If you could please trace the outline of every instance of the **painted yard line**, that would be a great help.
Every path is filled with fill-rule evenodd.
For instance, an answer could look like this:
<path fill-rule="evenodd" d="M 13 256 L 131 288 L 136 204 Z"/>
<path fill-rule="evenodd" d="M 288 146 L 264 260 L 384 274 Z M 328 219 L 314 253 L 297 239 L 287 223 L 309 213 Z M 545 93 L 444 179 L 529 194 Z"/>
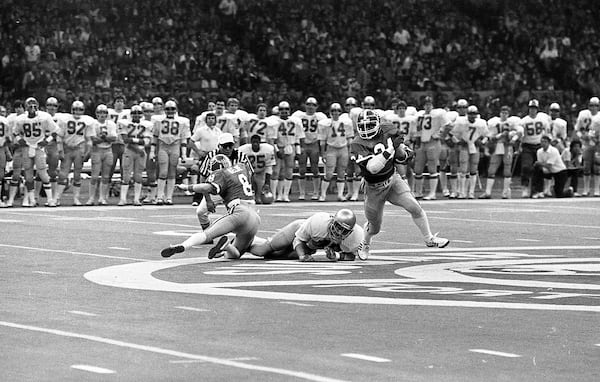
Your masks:
<path fill-rule="evenodd" d="M 170 360 L 169 363 L 176 364 L 180 364 L 199 363 L 204 363 L 207 361 L 199 360 Z M 238 357 L 236 358 L 230 358 L 226 360 L 233 361 L 255 361 L 260 359 L 256 357 Z"/>
<path fill-rule="evenodd" d="M 94 373 L 103 374 L 114 374 L 115 372 L 114 370 L 88 365 L 71 365 L 71 368 Z"/>
<path fill-rule="evenodd" d="M 517 354 L 511 353 L 502 352 L 484 349 L 469 349 L 470 352 L 485 354 L 494 355 L 503 357 L 514 358 L 518 358 L 523 356 Z"/>
<path fill-rule="evenodd" d="M 595 240 L 600 240 L 600 237 L 582 237 L 582 239 Z"/>
<path fill-rule="evenodd" d="M 344 353 L 340 356 L 351 358 L 359 359 L 374 362 L 380 363 L 391 362 L 389 359 L 372 356 L 354 353 Z"/>
<path fill-rule="evenodd" d="M 32 271 L 32 273 L 40 274 L 49 275 L 54 275 L 57 273 L 42 271 Z"/>
<path fill-rule="evenodd" d="M 452 242 L 455 243 L 465 243 L 469 244 L 474 242 L 472 241 L 466 240 L 462 240 L 452 239 Z"/>
<path fill-rule="evenodd" d="M 211 312 L 212 310 L 207 309 L 197 308 L 185 306 L 175 306 L 176 309 L 179 309 L 188 311 L 205 312 Z"/>
<path fill-rule="evenodd" d="M 180 214 L 176 215 L 149 215 L 150 218 L 194 218 L 194 216 L 189 214 Z"/>
<path fill-rule="evenodd" d="M 596 344 L 594 345 L 600 347 L 600 342 L 599 344 Z"/>
<path fill-rule="evenodd" d="M 44 248 L 40 248 L 23 246 L 0 244 L 0 247 L 14 248 L 28 250 L 44 252 L 63 253 L 77 255 L 106 258 L 124 260 L 145 261 L 149 261 L 142 259 L 129 257 L 125 257 L 105 255 L 89 253 L 73 251 L 61 250 L 50 249 Z"/>
<path fill-rule="evenodd" d="M 371 253 L 376 253 L 380 254 L 389 253 L 427 253 L 435 255 L 439 255 L 452 252 L 479 252 L 502 251 L 525 251 L 530 250 L 534 251 L 541 250 L 596 250 L 600 249 L 600 245 L 594 245 L 590 246 L 512 246 L 480 247 L 458 248 L 455 247 L 440 249 L 423 248 L 419 249 L 409 249 L 405 248 L 401 249 L 391 249 L 371 250 Z"/>
<path fill-rule="evenodd" d="M 108 249 L 112 249 L 117 250 L 127 251 L 131 250 L 130 248 L 120 247 L 108 247 Z"/>
<path fill-rule="evenodd" d="M 0 223 L 20 223 L 24 221 L 21 220 L 5 219 L 0 219 Z"/>
<path fill-rule="evenodd" d="M 264 366 L 249 364 L 237 361 L 231 361 L 227 359 L 213 357 L 182 352 L 157 347 L 138 344 L 102 337 L 46 328 L 3 321 L 0 321 L 0 326 L 32 331 L 72 338 L 77 338 L 89 341 L 111 345 L 120 347 L 176 357 L 196 360 L 200 360 L 216 364 L 243 369 L 262 372 L 288 376 L 311 381 L 322 382 L 342 382 L 342 380 L 335 379 L 305 372 L 286 369 Z"/>
<path fill-rule="evenodd" d="M 594 229 L 596 230 L 600 229 L 600 226 L 579 225 L 565 224 L 539 223 L 531 222 L 515 221 L 493 220 L 476 219 L 456 218 L 441 217 L 435 216 L 431 216 L 430 219 L 447 220 L 451 221 L 470 222 L 480 223 L 501 224 L 509 224 L 517 226 L 522 225 L 543 226 L 565 228 L 579 228 Z"/>
<path fill-rule="evenodd" d="M 542 240 L 536 239 L 515 239 L 515 241 L 532 242 L 539 242 Z"/>
<path fill-rule="evenodd" d="M 308 307 L 312 307 L 315 305 L 300 303 L 289 301 L 282 301 L 279 303 L 284 304 L 286 304 L 299 306 Z"/>
<path fill-rule="evenodd" d="M 92 317 L 94 317 L 98 315 L 96 314 L 82 311 L 74 310 L 70 310 L 72 311 L 68 311 L 68 313 L 85 316 Z"/>

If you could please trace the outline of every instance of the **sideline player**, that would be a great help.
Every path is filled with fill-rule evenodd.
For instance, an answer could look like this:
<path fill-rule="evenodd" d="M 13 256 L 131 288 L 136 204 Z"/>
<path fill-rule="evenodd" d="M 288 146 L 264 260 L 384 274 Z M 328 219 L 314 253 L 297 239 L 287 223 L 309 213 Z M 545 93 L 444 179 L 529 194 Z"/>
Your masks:
<path fill-rule="evenodd" d="M 210 243 L 215 238 L 230 233 L 236 234 L 233 244 L 238 250 L 244 250 L 251 244 L 260 224 L 260 218 L 254 207 L 254 193 L 250 182 L 251 170 L 244 162 L 232 166 L 226 155 L 218 154 L 211 159 L 211 168 L 213 172 L 204 183 L 192 185 L 178 185 L 178 189 L 204 193 L 217 194 L 221 196 L 227 208 L 227 214 L 217 220 L 206 229 L 192 235 L 182 243 L 164 248 L 161 252 L 161 257 L 170 257 L 177 253 L 181 253 L 195 245 Z"/>
<path fill-rule="evenodd" d="M 327 257 L 330 261 L 343 260 L 354 260 L 360 243 L 364 236 L 363 229 L 356 224 L 356 217 L 350 209 L 341 209 L 333 215 L 325 212 L 318 212 L 306 219 L 298 219 L 285 226 L 272 237 L 268 239 L 256 237 L 247 251 L 253 255 L 270 259 L 298 259 L 304 262 L 316 261 L 313 256 L 318 250 L 325 250 Z M 241 255 L 237 247 L 227 244 L 227 237 L 222 237 L 217 244 L 209 251 L 209 258 L 220 257 L 225 253 L 227 258 L 238 259 Z"/>
<path fill-rule="evenodd" d="M 361 260 L 366 260 L 369 255 L 371 240 L 380 230 L 383 218 L 383 210 L 386 201 L 402 207 L 411 214 L 413 221 L 421 232 L 428 247 L 435 247 L 442 248 L 448 245 L 449 240 L 432 234 L 426 214 L 411 192 L 407 182 L 396 172 L 395 163 L 406 161 L 410 156 L 410 150 L 402 144 L 395 148 L 393 140 L 398 137 L 390 133 L 396 132 L 392 125 L 386 125 L 386 131 L 382 128 L 378 114 L 371 110 L 366 110 L 360 113 L 357 122 L 358 135 L 351 144 L 351 151 L 356 159 L 356 164 L 360 167 L 365 183 L 365 194 L 364 209 L 367 220 L 365 227 L 365 237 L 361 242 L 358 251 L 358 255 Z"/>
<path fill-rule="evenodd" d="M 261 143 L 261 136 L 257 134 L 251 136 L 250 143 L 240 146 L 238 151 L 246 155 L 252 165 L 253 169 L 252 183 L 255 194 L 255 200 L 257 204 L 261 204 L 266 201 L 265 194 L 270 193 L 270 183 L 273 167 L 275 164 L 275 156 L 274 147 L 267 143 Z"/>
<path fill-rule="evenodd" d="M 110 181 L 110 171 L 113 161 L 112 143 L 117 139 L 117 129 L 116 125 L 112 120 L 108 119 L 108 109 L 106 105 L 101 104 L 96 107 L 96 123 L 93 125 L 91 138 L 92 142 L 91 159 L 92 164 L 90 186 L 89 198 L 85 205 L 94 205 L 96 193 L 99 187 L 99 197 L 98 201 L 100 205 L 107 205 L 108 193 L 108 188 Z"/>

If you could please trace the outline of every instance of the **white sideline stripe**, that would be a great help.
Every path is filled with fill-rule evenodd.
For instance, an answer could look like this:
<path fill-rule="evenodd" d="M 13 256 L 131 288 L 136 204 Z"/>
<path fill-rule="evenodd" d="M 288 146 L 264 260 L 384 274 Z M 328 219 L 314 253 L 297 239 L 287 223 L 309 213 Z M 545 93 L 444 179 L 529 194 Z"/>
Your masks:
<path fill-rule="evenodd" d="M 391 362 L 389 359 L 372 356 L 362 354 L 352 353 L 344 353 L 340 356 L 351 358 L 359 359 L 374 362 L 380 363 Z"/>
<path fill-rule="evenodd" d="M 71 368 L 100 374 L 114 374 L 115 372 L 114 370 L 88 365 L 71 365 Z"/>
<path fill-rule="evenodd" d="M 288 301 L 282 301 L 279 303 L 284 304 L 286 304 L 299 306 L 310 307 L 314 306 L 315 305 L 300 303 Z"/>
<path fill-rule="evenodd" d="M 179 309 L 188 311 L 205 312 L 209 312 L 212 310 L 207 309 L 197 308 L 185 306 L 175 306 L 176 309 Z"/>
<path fill-rule="evenodd" d="M 108 249 L 112 249 L 117 250 L 127 251 L 131 249 L 130 248 L 120 247 L 108 247 Z"/>
<path fill-rule="evenodd" d="M 440 217 L 438 216 L 432 216 L 428 219 L 434 219 L 456 221 L 466 222 L 487 223 L 495 223 L 516 225 L 517 226 L 522 225 L 543 226 L 565 228 L 578 228 L 593 229 L 597 230 L 600 229 L 600 226 L 581 225 L 567 224 L 540 223 L 532 222 L 515 221 L 493 220 L 478 219 L 458 218 Z"/>
<path fill-rule="evenodd" d="M 40 274 L 49 275 L 54 275 L 57 273 L 42 271 L 32 271 L 32 273 Z"/>
<path fill-rule="evenodd" d="M 272 367 L 248 364 L 242 362 L 219 358 L 193 354 L 151 346 L 137 344 L 96 336 L 81 334 L 59 330 L 45 328 L 2 321 L 0 321 L 0 326 L 52 334 L 65 337 L 78 338 L 90 341 L 132 349 L 182 358 L 206 361 L 215 364 L 249 370 L 257 371 L 288 376 L 316 382 L 345 382 L 342 380 L 331 378 L 304 372 Z"/>
<path fill-rule="evenodd" d="M 93 317 L 98 315 L 96 314 L 82 311 L 74 310 L 70 310 L 72 311 L 68 311 L 68 313 L 85 316 Z"/>
<path fill-rule="evenodd" d="M 470 352 L 486 354 L 499 356 L 504 357 L 513 358 L 517 358 L 521 357 L 521 355 L 510 353 L 496 351 L 484 349 L 469 349 Z"/>
<path fill-rule="evenodd" d="M 520 246 L 476 247 L 464 248 L 448 247 L 441 249 L 422 248 L 420 249 L 391 249 L 371 250 L 371 253 L 427 253 L 439 255 L 444 253 L 459 252 L 472 252 L 507 251 L 536 250 L 595 250 L 600 249 L 600 245 L 593 245 L 591 246 Z M 451 239 L 450 246 L 452 243 Z"/>
<path fill-rule="evenodd" d="M 0 223 L 19 223 L 23 222 L 22 220 L 18 220 L 4 219 L 0 219 Z"/>
<path fill-rule="evenodd" d="M 514 239 L 517 241 L 532 242 L 539 242 L 542 240 L 534 239 Z"/>
<path fill-rule="evenodd" d="M 90 256 L 95 257 L 107 258 L 125 260 L 144 261 L 148 261 L 146 260 L 137 258 L 106 255 L 97 254 L 82 252 L 73 251 L 59 250 L 45 248 L 41 248 L 22 246 L 14 245 L 0 244 L 0 247 L 14 248 L 21 249 L 36 251 L 58 253 L 64 253 L 76 255 Z"/>

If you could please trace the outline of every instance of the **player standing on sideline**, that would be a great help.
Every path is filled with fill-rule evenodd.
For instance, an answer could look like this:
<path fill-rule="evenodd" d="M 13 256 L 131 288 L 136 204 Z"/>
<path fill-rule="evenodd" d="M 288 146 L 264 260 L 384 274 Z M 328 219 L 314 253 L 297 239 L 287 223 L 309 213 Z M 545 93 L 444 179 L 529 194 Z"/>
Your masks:
<path fill-rule="evenodd" d="M 25 112 L 25 108 L 23 103 L 20 99 L 13 102 L 13 112 L 7 116 L 8 129 L 12 142 L 13 151 L 12 155 L 13 163 L 13 171 L 9 189 L 9 198 L 5 205 L 7 207 L 13 207 L 14 202 L 21 179 L 24 158 L 27 154 L 27 149 L 23 146 L 17 143 L 17 141 L 14 136 L 14 124 L 17 118 Z"/>
<path fill-rule="evenodd" d="M 359 193 L 361 181 L 358 168 L 357 168 L 354 160 L 350 154 L 347 165 L 345 177 L 347 189 L 348 190 L 345 196 L 345 200 L 357 201 Z M 347 117 L 352 121 L 353 125 L 354 135 L 357 136 L 356 123 L 356 119 L 354 118 L 360 110 L 357 106 L 357 100 L 353 97 L 348 97 L 345 101 L 344 110 L 346 111 L 339 117 Z"/>
<path fill-rule="evenodd" d="M 238 150 L 242 153 L 246 155 L 252 165 L 253 170 L 252 183 L 255 196 L 255 200 L 257 204 L 269 204 L 273 202 L 272 200 L 267 200 L 265 194 L 270 194 L 270 181 L 272 173 L 272 169 L 275 164 L 275 156 L 274 147 L 270 144 L 261 142 L 261 136 L 257 135 L 252 135 L 249 144 L 242 145 Z"/>
<path fill-rule="evenodd" d="M 190 136 L 190 123 L 188 118 L 182 117 L 177 115 L 177 106 L 175 101 L 170 100 L 165 103 L 165 116 L 154 118 L 153 133 L 154 137 L 153 141 L 154 153 L 158 153 L 156 157 L 158 164 L 157 199 L 157 204 L 173 205 L 172 201 L 177 172 L 177 165 L 180 158 L 185 158 L 185 152 L 187 145 L 187 141 Z"/>
<path fill-rule="evenodd" d="M 289 195 L 291 188 L 293 177 L 293 170 L 295 163 L 295 156 L 300 152 L 300 148 L 304 141 L 304 131 L 301 120 L 295 117 L 290 117 L 290 104 L 286 101 L 281 101 L 278 106 L 279 116 L 276 120 L 278 125 L 277 130 L 278 133 L 276 142 L 277 148 L 277 163 L 275 167 L 273 177 L 277 174 L 279 182 L 276 186 L 276 201 L 290 202 Z"/>
<path fill-rule="evenodd" d="M 157 204 L 156 197 L 157 199 L 157 184 L 158 172 L 156 158 L 150 158 L 151 145 L 145 147 L 146 153 L 146 165 L 147 183 L 149 191 L 142 201 L 145 204 Z M 139 104 L 142 108 L 143 114 L 143 120 L 153 124 L 155 116 L 154 113 L 154 105 L 150 102 L 143 102 Z"/>
<path fill-rule="evenodd" d="M 224 114 L 225 122 L 221 129 L 222 131 L 231 133 L 234 137 L 235 143 L 235 148 L 239 147 L 239 145 L 247 143 L 248 135 L 246 128 L 246 123 L 248 119 L 248 112 L 239 109 L 239 100 L 236 98 L 229 98 L 227 101 L 227 110 Z"/>
<path fill-rule="evenodd" d="M 446 114 L 449 122 L 441 135 L 443 139 L 441 140 L 442 144 L 442 153 L 440 156 L 440 162 L 446 163 L 443 165 L 439 165 L 443 172 L 449 169 L 451 175 L 447 175 L 446 186 L 449 184 L 449 188 L 447 191 L 444 186 L 443 176 L 440 177 L 444 196 L 448 196 L 451 200 L 457 198 L 458 194 L 458 182 L 459 154 L 460 148 L 453 142 L 452 137 L 449 133 L 452 129 L 458 117 L 466 117 L 467 113 L 468 103 L 466 99 L 458 99 L 455 112 L 449 112 Z"/>
<path fill-rule="evenodd" d="M 333 215 L 323 212 L 318 212 L 305 219 L 299 219 L 290 223 L 277 232 L 273 237 L 266 239 L 255 237 L 249 248 L 245 249 L 249 253 L 267 259 L 298 259 L 303 262 L 310 262 L 315 261 L 313 256 L 319 249 L 324 250 L 329 261 L 337 261 L 339 252 L 339 260 L 354 261 L 360 243 L 364 236 L 363 229 L 356 224 L 356 217 L 350 209 L 341 209 Z M 228 244 L 226 240 L 221 239 L 217 245 L 210 251 L 209 256 L 212 252 L 212 257 L 221 257 L 224 251 L 229 259 L 238 259 L 244 252 L 233 246 Z"/>
<path fill-rule="evenodd" d="M 221 236 L 219 249 L 211 250 L 209 254 L 209 258 L 213 257 L 227 241 L 226 233 L 235 233 L 235 238 L 232 245 L 239 250 L 243 251 L 251 244 L 258 230 L 260 223 L 260 218 L 254 207 L 254 195 L 250 181 L 251 171 L 246 163 L 232 165 L 227 157 L 222 154 L 218 154 L 210 159 L 210 168 L 212 172 L 205 183 L 190 185 L 179 185 L 178 188 L 205 194 L 209 193 L 221 196 L 227 208 L 227 213 L 222 217 L 216 220 L 211 226 L 192 235 L 182 243 L 164 248 L 161 252 L 161 257 L 170 257 L 175 254 L 183 252 L 193 246 L 212 242 L 216 238 Z"/>
<path fill-rule="evenodd" d="M 60 130 L 59 135 L 61 139 L 62 148 L 58 148 L 64 152 L 64 158 L 61 163 L 58 181 L 56 200 L 57 205 L 60 205 L 60 200 L 65 189 L 68 183 L 68 176 L 72 166 L 73 168 L 73 206 L 81 206 L 80 196 L 81 178 L 81 171 L 83 167 L 84 158 L 88 156 L 90 148 L 89 149 L 90 138 L 93 133 L 93 125 L 97 122 L 91 117 L 84 114 L 85 107 L 82 101 L 73 101 L 71 108 L 71 114 L 66 116 L 59 121 Z"/>
<path fill-rule="evenodd" d="M 344 194 L 344 176 L 349 158 L 349 148 L 351 141 L 354 137 L 354 131 L 351 120 L 347 117 L 341 118 L 342 108 L 339 103 L 333 103 L 330 107 L 330 118 L 322 119 L 318 124 L 318 140 L 325 165 L 325 179 L 322 181 L 321 186 L 319 201 L 325 201 L 328 187 L 333 177 L 334 169 L 337 176 L 337 180 L 336 184 L 338 201 L 345 201 Z"/>
<path fill-rule="evenodd" d="M 385 117 L 386 121 L 392 123 L 397 130 L 399 136 L 403 137 L 403 141 L 408 147 L 416 134 L 416 129 L 417 117 L 414 115 L 407 115 L 407 109 L 408 107 L 405 101 L 400 100 L 395 104 L 395 108 L 393 111 L 386 113 Z M 411 184 L 414 179 L 412 169 L 408 163 L 406 164 L 396 164 L 396 168 L 399 174 Z"/>
<path fill-rule="evenodd" d="M 251 137 L 254 135 L 258 135 L 261 139 L 261 143 L 267 143 L 273 145 L 277 136 L 277 132 L 273 123 L 273 118 L 267 117 L 267 105 L 263 103 L 257 104 L 257 110 L 256 114 L 249 114 L 247 124 L 248 135 Z"/>
<path fill-rule="evenodd" d="M 59 168 L 59 156 L 58 141 L 53 141 L 45 147 L 48 169 L 48 173 L 53 195 L 57 195 L 57 183 Z M 60 125 L 60 121 L 68 115 L 67 113 L 58 113 L 58 100 L 54 97 L 49 97 L 46 101 L 46 112 L 50 114 L 57 125 Z"/>
<path fill-rule="evenodd" d="M 293 113 L 291 117 L 296 117 L 301 120 L 305 136 L 304 142 L 300 148 L 300 153 L 297 157 L 299 174 L 298 180 L 299 192 L 298 200 L 305 200 L 307 180 L 306 178 L 307 166 L 309 160 L 312 177 L 313 194 L 311 199 L 316 201 L 319 197 L 320 176 L 319 167 L 319 155 L 325 155 L 325 152 L 320 150 L 317 130 L 319 121 L 323 120 L 328 117 L 322 112 L 317 112 L 318 103 L 314 97 L 308 97 L 305 102 L 305 111 L 298 110 Z"/>
<path fill-rule="evenodd" d="M 532 176 L 537 155 L 537 151 L 541 146 L 541 137 L 549 131 L 549 117 L 546 113 L 539 112 L 539 100 L 533 99 L 528 102 L 528 115 L 522 118 L 520 124 L 523 128 L 520 148 L 521 152 L 520 156 L 521 160 L 521 183 L 523 188 L 522 195 L 523 198 L 528 198 L 531 196 L 530 187 L 530 181 Z"/>
<path fill-rule="evenodd" d="M 479 117 L 479 112 L 477 106 L 471 104 L 467 110 L 467 117 L 458 117 L 451 132 L 454 141 L 459 148 L 458 196 L 459 199 L 463 199 L 467 196 L 470 200 L 475 198 L 474 194 L 477 181 L 480 152 L 479 147 L 483 145 L 482 140 L 487 140 L 488 130 L 487 124 L 485 120 Z"/>
<path fill-rule="evenodd" d="M 592 175 L 595 172 L 594 167 L 600 165 L 595 165 L 595 153 L 599 143 L 594 137 L 596 130 L 600 131 L 600 100 L 597 96 L 589 99 L 588 109 L 580 111 L 577 118 L 575 126 L 575 134 L 582 141 L 583 157 L 583 178 L 584 184 L 582 196 L 589 196 L 591 187 Z M 600 176 L 594 177 L 594 181 L 600 188 Z M 594 196 L 600 196 L 600 192 L 599 194 Z"/>
<path fill-rule="evenodd" d="M 146 163 L 146 154 L 145 147 L 151 144 L 152 136 L 152 131 L 153 125 L 150 121 L 142 120 L 143 114 L 142 108 L 138 105 L 134 105 L 131 109 L 131 115 L 129 120 L 119 120 L 117 131 L 125 145 L 125 150 L 123 156 L 123 167 L 121 173 L 122 182 L 121 183 L 119 206 L 123 206 L 127 204 L 127 194 L 131 178 L 133 173 L 134 187 L 134 194 L 133 205 L 138 206 L 142 205 L 140 200 L 143 180 L 143 173 Z M 151 150 L 151 156 L 155 156 L 155 151 Z"/>
<path fill-rule="evenodd" d="M 99 194 L 98 203 L 101 205 L 107 205 L 110 170 L 113 161 L 112 144 L 117 138 L 117 128 L 114 122 L 108 118 L 108 109 L 106 105 L 101 104 L 96 107 L 96 122 L 93 126 L 91 136 L 92 143 L 91 160 L 92 163 L 89 198 L 85 205 L 94 205 L 96 193 L 99 187 Z"/>
<path fill-rule="evenodd" d="M 117 96 L 114 98 L 113 109 L 109 109 L 109 118 L 118 126 L 119 120 L 129 118 L 130 113 L 130 109 L 125 109 L 125 98 L 122 96 Z M 112 180 L 116 167 L 117 161 L 119 162 L 120 170 L 122 170 L 123 164 L 123 157 L 125 146 L 121 139 L 122 139 L 121 135 L 117 133 L 117 140 L 112 143 L 113 159 L 113 163 L 111 167 L 110 175 L 110 179 Z M 155 110 L 156 113 L 156 107 Z"/>
<path fill-rule="evenodd" d="M 6 207 L 2 197 L 2 192 L 4 185 L 5 170 L 7 161 L 10 157 L 8 149 L 9 143 L 10 145 L 11 134 L 9 130 L 8 121 L 5 116 L 0 116 L 0 208 Z"/>
<path fill-rule="evenodd" d="M 491 199 L 493 187 L 495 180 L 495 175 L 500 165 L 503 165 L 503 182 L 502 199 L 511 199 L 511 192 L 512 168 L 514 152 L 514 147 L 522 133 L 522 128 L 520 125 L 520 118 L 510 115 L 511 110 L 509 106 L 502 106 L 500 112 L 500 116 L 493 117 L 488 122 L 488 141 L 487 145 L 490 156 L 490 160 L 487 173 L 486 189 L 484 193 L 479 196 L 480 199 Z"/>
<path fill-rule="evenodd" d="M 380 230 L 383 217 L 383 210 L 386 201 L 402 207 L 410 213 L 414 222 L 421 232 L 428 247 L 435 247 L 442 248 L 448 245 L 449 240 L 432 234 L 426 214 L 411 192 L 407 182 L 396 172 L 394 163 L 408 160 L 410 153 L 408 148 L 401 144 L 395 147 L 393 139 L 398 138 L 389 132 L 395 133 L 392 126 L 381 127 L 379 117 L 373 110 L 365 110 L 359 116 L 357 123 L 358 135 L 351 144 L 351 153 L 355 156 L 357 164 L 360 168 L 365 182 L 365 194 L 364 209 L 367 220 L 365 227 L 365 236 L 358 250 L 358 255 L 361 260 L 366 260 L 369 255 L 371 240 Z"/>
<path fill-rule="evenodd" d="M 428 96 L 424 100 L 424 109 L 418 112 L 417 127 L 417 133 L 415 145 L 415 193 L 417 198 L 422 197 L 423 183 L 423 173 L 426 165 L 429 172 L 429 194 L 423 197 L 423 200 L 435 200 L 438 182 L 438 169 L 441 150 L 440 133 L 448 123 L 446 116 L 446 111 L 438 108 L 434 109 L 432 98 Z"/>
<path fill-rule="evenodd" d="M 25 172 L 25 183 L 28 193 L 24 196 L 22 206 L 27 207 L 35 207 L 34 184 L 34 166 L 37 171 L 40 178 L 43 184 L 43 188 L 47 197 L 47 206 L 52 207 L 56 206 L 52 194 L 49 177 L 47 171 L 46 154 L 44 148 L 50 142 L 57 139 L 57 134 L 59 128 L 48 113 L 38 110 L 39 104 L 35 98 L 29 97 L 25 102 L 26 113 L 20 115 L 14 120 L 13 132 L 16 141 L 23 149 L 23 165 Z"/>

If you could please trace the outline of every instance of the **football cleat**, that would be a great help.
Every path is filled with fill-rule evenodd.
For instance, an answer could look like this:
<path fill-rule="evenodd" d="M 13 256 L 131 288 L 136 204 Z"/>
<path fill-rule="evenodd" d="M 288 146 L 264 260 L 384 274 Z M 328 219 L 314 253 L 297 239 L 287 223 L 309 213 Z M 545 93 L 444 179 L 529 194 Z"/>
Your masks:
<path fill-rule="evenodd" d="M 491 199 L 491 195 L 486 193 L 481 194 L 478 198 L 481 199 Z"/>
<path fill-rule="evenodd" d="M 359 244 L 357 254 L 359 258 L 359 259 L 364 261 L 368 259 L 370 251 L 370 244 L 368 243 L 364 240 L 362 240 Z"/>
<path fill-rule="evenodd" d="M 175 245 L 177 246 L 172 246 L 165 248 L 161 251 L 161 256 L 165 258 L 171 257 L 173 255 L 177 253 L 181 253 L 185 251 L 185 248 L 181 245 Z"/>
<path fill-rule="evenodd" d="M 224 254 L 224 249 L 227 244 L 228 240 L 227 236 L 223 236 L 221 237 L 220 237 L 217 243 L 209 250 L 208 257 L 209 259 L 218 258 L 222 257 Z"/>
<path fill-rule="evenodd" d="M 447 238 L 437 237 L 438 233 L 437 233 L 433 235 L 429 239 L 425 241 L 427 247 L 433 247 L 442 248 L 446 247 L 449 243 L 450 242 Z"/>

